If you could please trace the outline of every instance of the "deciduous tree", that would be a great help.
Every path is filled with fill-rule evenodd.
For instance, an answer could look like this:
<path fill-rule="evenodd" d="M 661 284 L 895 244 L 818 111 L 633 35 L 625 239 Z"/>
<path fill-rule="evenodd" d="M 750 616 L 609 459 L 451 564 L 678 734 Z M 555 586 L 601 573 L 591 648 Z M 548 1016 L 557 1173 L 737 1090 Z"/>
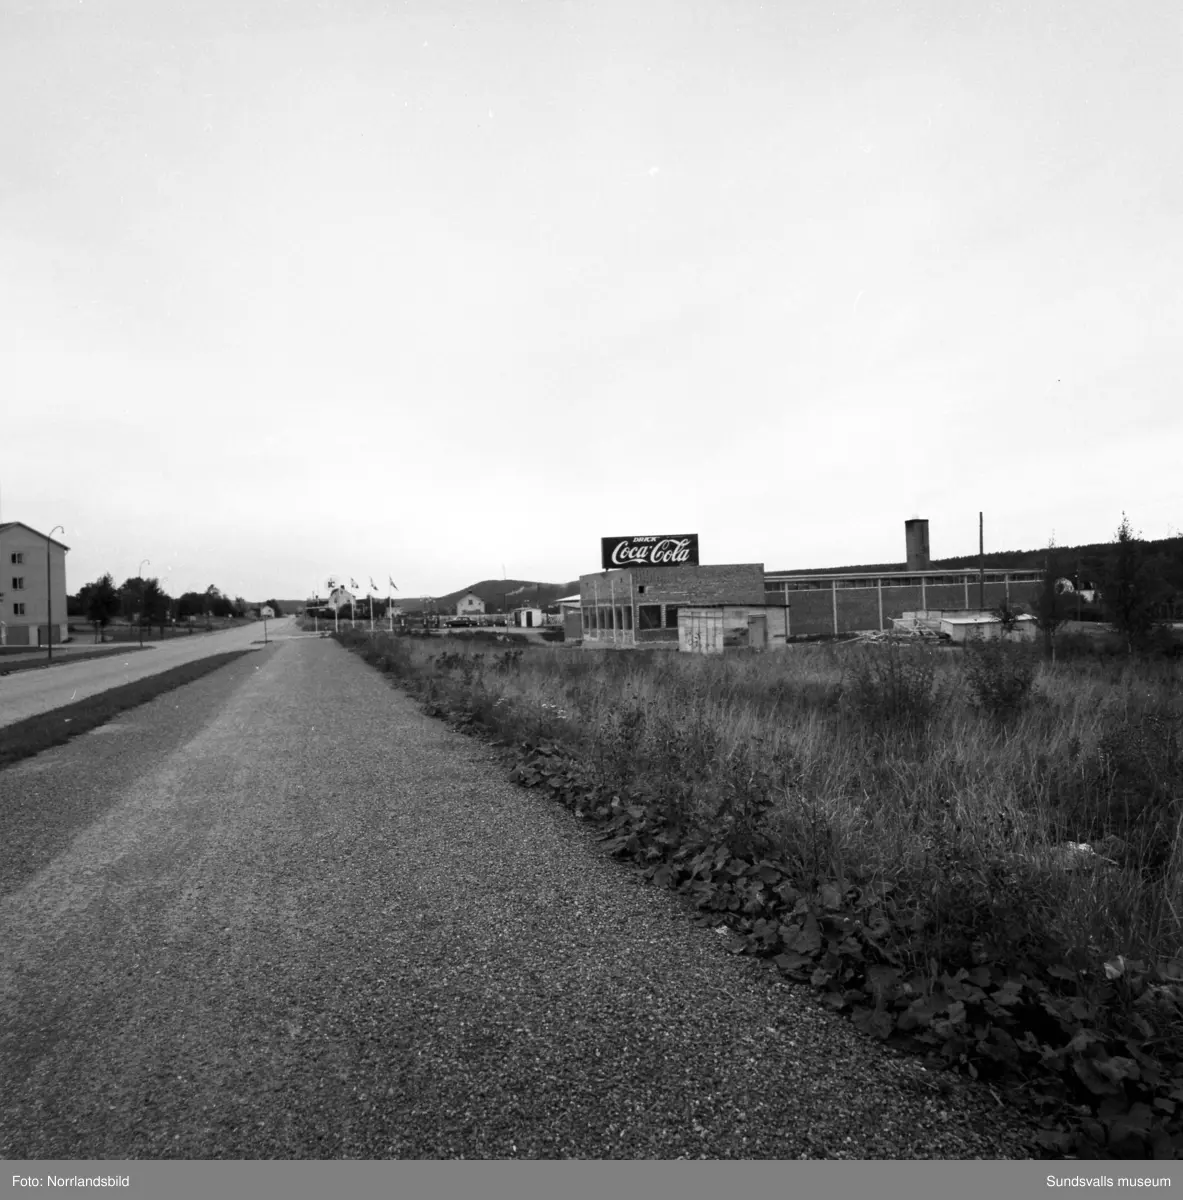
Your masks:
<path fill-rule="evenodd" d="M 85 611 L 87 619 L 95 625 L 95 642 L 101 641 L 101 632 L 120 610 L 120 598 L 110 573 L 106 573 L 97 580 L 88 584 L 81 590 L 85 595 Z"/>

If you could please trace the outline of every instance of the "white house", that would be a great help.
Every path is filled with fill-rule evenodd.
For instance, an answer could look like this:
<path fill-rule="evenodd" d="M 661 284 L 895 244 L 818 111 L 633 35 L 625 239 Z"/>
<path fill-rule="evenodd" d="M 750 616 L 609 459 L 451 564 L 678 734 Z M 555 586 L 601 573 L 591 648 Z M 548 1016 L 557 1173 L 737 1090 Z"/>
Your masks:
<path fill-rule="evenodd" d="M 486 610 L 484 601 L 473 592 L 468 592 L 457 601 L 455 613 L 456 616 L 469 616 L 483 614 Z"/>
<path fill-rule="evenodd" d="M 341 608 L 348 607 L 355 603 L 355 596 L 345 588 L 341 587 L 335 587 L 332 591 L 326 605 L 338 612 Z"/>
<path fill-rule="evenodd" d="M 259 615 L 261 619 L 273 619 L 275 615 L 274 611 L 270 605 L 263 604 L 265 605 L 260 606 Z"/>
<path fill-rule="evenodd" d="M 54 644 L 60 643 L 67 635 L 68 626 L 65 557 L 68 547 L 20 522 L 0 523 L 0 639 L 6 645 L 46 645 L 51 638 Z"/>

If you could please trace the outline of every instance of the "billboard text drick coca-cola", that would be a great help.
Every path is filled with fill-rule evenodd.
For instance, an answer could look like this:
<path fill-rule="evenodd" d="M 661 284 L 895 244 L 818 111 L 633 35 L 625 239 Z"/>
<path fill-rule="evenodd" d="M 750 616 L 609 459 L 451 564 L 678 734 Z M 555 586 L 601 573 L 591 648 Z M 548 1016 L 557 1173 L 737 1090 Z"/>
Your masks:
<path fill-rule="evenodd" d="M 637 536 L 602 539 L 602 562 L 604 569 L 627 566 L 655 566 L 697 564 L 698 558 L 697 535 L 662 535 L 658 536 Z"/>

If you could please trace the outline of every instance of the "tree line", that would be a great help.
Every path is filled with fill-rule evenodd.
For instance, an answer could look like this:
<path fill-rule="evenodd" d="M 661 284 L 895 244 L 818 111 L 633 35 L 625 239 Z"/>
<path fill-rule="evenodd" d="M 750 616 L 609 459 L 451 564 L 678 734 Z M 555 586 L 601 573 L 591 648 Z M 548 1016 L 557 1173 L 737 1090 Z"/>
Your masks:
<path fill-rule="evenodd" d="M 202 592 L 190 591 L 173 598 L 161 585 L 157 577 L 130 577 L 117 586 L 111 574 L 107 573 L 67 597 L 68 617 L 82 618 L 94 625 L 96 636 L 117 618 L 147 626 L 159 626 L 162 633 L 166 624 L 205 618 L 246 618 L 254 607 L 240 596 L 232 598 L 213 584 Z M 271 599 L 263 602 L 270 606 L 275 616 L 283 615 L 278 601 Z"/>
<path fill-rule="evenodd" d="M 1147 649 L 1159 643 L 1175 645 L 1170 626 L 1183 616 L 1183 538 L 1173 538 L 1152 546 L 1134 531 L 1125 513 L 1110 544 L 1086 557 L 1058 549 L 1053 541 L 1043 555 L 1041 583 L 1029 607 L 1043 635 L 1048 654 L 1054 654 L 1054 635 L 1064 623 L 1081 615 L 1107 621 L 1124 641 L 1128 652 Z M 1079 593 L 1083 589 L 1096 591 L 1084 612 Z M 1012 625 L 1016 612 L 1002 612 L 1003 624 Z"/>

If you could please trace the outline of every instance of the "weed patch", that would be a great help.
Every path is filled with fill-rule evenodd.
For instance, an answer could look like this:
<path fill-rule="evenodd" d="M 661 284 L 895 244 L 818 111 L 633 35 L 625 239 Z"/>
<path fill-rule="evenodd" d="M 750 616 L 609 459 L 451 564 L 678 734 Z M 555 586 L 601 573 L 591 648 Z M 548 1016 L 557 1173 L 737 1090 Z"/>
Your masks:
<path fill-rule="evenodd" d="M 963 673 L 973 703 L 992 717 L 1005 720 L 1018 714 L 1031 698 L 1038 661 L 1032 652 L 1026 647 L 1009 644 L 999 638 L 974 640 L 968 643 L 964 650 Z"/>

